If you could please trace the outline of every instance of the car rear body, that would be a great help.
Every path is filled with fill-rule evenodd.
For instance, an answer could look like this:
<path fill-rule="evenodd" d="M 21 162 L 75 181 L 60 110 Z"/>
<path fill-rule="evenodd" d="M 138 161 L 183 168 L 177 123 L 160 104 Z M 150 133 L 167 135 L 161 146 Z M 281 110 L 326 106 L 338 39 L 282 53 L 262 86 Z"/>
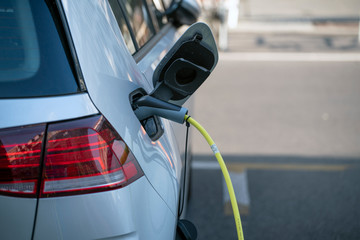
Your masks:
<path fill-rule="evenodd" d="M 0 63 L 0 98 L 1 118 L 0 122 L 1 168 L 2 173 L 0 199 L 1 208 L 0 223 L 0 239 L 171 239 L 175 236 L 178 211 L 184 135 L 183 129 L 161 118 L 164 134 L 156 141 L 151 140 L 136 117 L 129 102 L 129 94 L 140 87 L 149 93 L 153 89 L 152 76 L 154 69 L 179 36 L 178 30 L 170 24 L 155 23 L 157 17 L 150 12 L 155 6 L 152 1 L 131 1 L 135 10 L 137 2 L 142 8 L 145 20 L 150 21 L 148 37 L 136 39 L 133 47 L 124 30 L 119 28 L 120 23 L 116 15 L 116 2 L 104 0 L 94 1 L 78 1 L 66 0 L 45 2 L 37 1 L 2 1 L 0 19 L 5 19 L 0 27 L 4 28 L 1 44 L 5 52 Z M 67 135 L 81 129 L 89 133 L 85 137 L 87 142 L 95 134 L 105 139 L 106 144 L 111 145 L 97 128 L 101 121 L 106 123 L 112 133 L 134 159 L 137 174 L 134 180 L 126 178 L 118 183 L 97 183 L 84 186 L 81 179 L 97 179 L 97 175 L 82 175 L 81 161 L 74 157 L 74 164 L 65 157 L 68 165 L 76 169 L 74 176 L 67 172 L 70 168 L 64 168 L 58 178 L 49 176 L 66 164 L 62 162 L 54 168 L 50 168 L 52 150 L 61 155 L 76 148 L 66 144 L 78 141 Z M 38 177 L 20 177 L 14 172 L 25 170 L 31 165 Z M 34 151 L 39 162 L 32 166 L 27 158 L 34 157 Z M 94 147 L 103 142 L 89 142 L 89 150 L 98 151 Z M 120 168 L 126 177 L 126 160 Z M 56 143 L 67 140 L 64 148 Z M 119 176 L 109 170 L 106 176 Z M 72 184 L 73 179 L 80 180 L 80 185 Z M 14 136 L 25 136 L 21 141 Z M 110 147 L 113 154 L 118 154 Z"/>

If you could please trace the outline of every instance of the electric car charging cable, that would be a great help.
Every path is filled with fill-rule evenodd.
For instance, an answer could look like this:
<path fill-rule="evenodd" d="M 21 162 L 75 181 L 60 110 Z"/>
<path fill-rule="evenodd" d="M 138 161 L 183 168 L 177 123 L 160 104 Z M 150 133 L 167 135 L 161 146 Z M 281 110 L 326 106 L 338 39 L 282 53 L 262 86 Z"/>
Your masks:
<path fill-rule="evenodd" d="M 243 232 L 242 227 L 240 215 L 234 190 L 233 187 L 230 177 L 230 176 L 224 161 L 215 143 L 211 137 L 203 127 L 195 120 L 186 114 L 184 118 L 186 122 L 187 122 L 194 126 L 204 137 L 210 146 L 217 159 L 225 179 L 229 194 L 234 215 L 236 226 L 238 238 L 240 240 L 244 240 Z"/>
<path fill-rule="evenodd" d="M 187 115 L 188 111 L 186 108 L 172 104 L 162 100 L 161 100 L 148 95 L 138 98 L 135 102 L 131 103 L 135 114 L 139 120 L 143 120 L 149 117 L 156 115 L 176 122 L 182 124 L 185 122 L 189 123 L 199 130 L 209 144 L 217 159 L 225 179 L 229 194 L 234 215 L 236 226 L 238 238 L 240 240 L 244 240 L 243 232 L 242 228 L 240 215 L 235 194 L 231 180 L 227 168 L 223 159 L 216 145 L 210 136 L 204 128 L 194 119 Z M 182 206 L 179 211 L 179 215 L 181 216 Z"/>

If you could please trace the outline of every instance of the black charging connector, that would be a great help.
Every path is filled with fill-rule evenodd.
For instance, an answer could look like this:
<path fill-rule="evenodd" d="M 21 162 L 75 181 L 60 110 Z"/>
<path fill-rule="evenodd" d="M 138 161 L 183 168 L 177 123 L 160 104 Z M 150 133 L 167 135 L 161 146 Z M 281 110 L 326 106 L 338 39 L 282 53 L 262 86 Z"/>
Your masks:
<path fill-rule="evenodd" d="M 148 95 L 144 90 L 140 88 L 131 93 L 129 97 L 132 108 L 135 114 L 151 139 L 154 141 L 161 137 L 164 132 L 160 117 L 174 121 L 178 123 L 183 124 L 184 122 L 184 118 L 188 111 L 186 108 L 172 104 L 167 102 Z"/>
<path fill-rule="evenodd" d="M 138 118 L 141 121 L 148 118 L 152 116 L 157 116 L 174 121 L 178 123 L 183 124 L 185 120 L 184 118 L 188 111 L 186 108 L 178 106 L 156 98 L 148 95 L 145 95 L 136 100 L 132 105 L 135 114 Z"/>

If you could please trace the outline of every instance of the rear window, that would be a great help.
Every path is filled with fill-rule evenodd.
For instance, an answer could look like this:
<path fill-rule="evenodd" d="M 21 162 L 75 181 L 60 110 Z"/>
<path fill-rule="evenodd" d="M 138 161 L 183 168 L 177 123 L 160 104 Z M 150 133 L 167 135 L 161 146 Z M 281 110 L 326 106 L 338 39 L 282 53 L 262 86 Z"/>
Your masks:
<path fill-rule="evenodd" d="M 73 93 L 78 91 L 78 86 L 73 74 L 53 20 L 45 1 L 33 0 L 0 0 L 0 98 L 27 97 L 58 95 Z"/>

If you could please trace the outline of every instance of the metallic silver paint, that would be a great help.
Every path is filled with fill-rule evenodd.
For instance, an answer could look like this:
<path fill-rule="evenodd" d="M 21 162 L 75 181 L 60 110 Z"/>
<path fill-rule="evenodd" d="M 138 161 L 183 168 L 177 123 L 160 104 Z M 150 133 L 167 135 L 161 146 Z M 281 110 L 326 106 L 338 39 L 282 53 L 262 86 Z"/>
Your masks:
<path fill-rule="evenodd" d="M 105 116 L 129 146 L 140 164 L 145 176 L 125 188 L 113 191 L 69 197 L 46 199 L 41 199 L 39 205 L 38 220 L 36 226 L 35 238 L 46 239 L 51 232 L 66 238 L 101 238 L 112 237 L 122 239 L 173 239 L 177 220 L 177 210 L 179 194 L 179 182 L 182 165 L 176 140 L 169 122 L 163 121 L 165 133 L 158 141 L 152 142 L 141 126 L 132 109 L 129 102 L 129 94 L 136 89 L 141 87 L 149 92 L 153 88 L 150 76 L 160 59 L 170 48 L 177 37 L 174 29 L 168 32 L 145 58 L 137 65 L 125 44 L 116 21 L 106 0 L 91 1 L 79 0 L 81 1 L 63 0 L 62 2 L 88 92 L 92 101 L 101 114 Z M 79 226 L 80 235 L 76 235 L 76 228 L 71 223 L 72 217 L 76 218 L 75 225 L 80 220 L 85 226 Z M 41 229 L 48 224 L 52 226 L 47 229 Z"/>
<path fill-rule="evenodd" d="M 129 146 L 140 164 L 145 176 L 126 187 L 117 190 L 74 196 L 39 199 L 38 212 L 35 228 L 34 239 L 128 239 L 173 239 L 175 234 L 182 162 L 179 153 L 177 136 L 173 132 L 172 122 L 162 119 L 165 133 L 156 143 L 151 141 L 137 119 L 129 103 L 129 93 L 140 87 L 149 92 L 153 89 L 152 74 L 156 66 L 179 36 L 175 29 L 171 28 L 145 57 L 137 64 L 126 47 L 116 21 L 106 0 L 85 1 L 62 0 L 62 2 L 86 85 L 88 93 L 51 97 L 20 99 L 0 99 L 0 108 L 2 112 L 0 128 L 5 128 L 47 122 L 59 121 L 82 117 L 100 113 L 106 117 Z M 1 239 L 30 239 L 35 215 L 36 199 L 25 199 L 0 196 L 0 202 L 8 206 L 0 216 L 0 221 L 14 221 L 14 229 L 9 229 L 7 225 L 0 225 Z M 15 208 L 19 213 L 15 216 L 11 216 Z"/>
<path fill-rule="evenodd" d="M 173 239 L 175 220 L 172 214 L 165 204 L 151 186 L 146 178 L 142 177 L 125 188 L 92 194 L 87 194 L 69 197 L 61 197 L 40 199 L 34 239 L 124 239 L 128 240 L 133 239 Z"/>
<path fill-rule="evenodd" d="M 1 209 L 0 220 L 0 239 L 31 239 L 35 214 L 36 204 L 37 199 L 21 198 L 4 196 L 0 196 Z"/>
<path fill-rule="evenodd" d="M 6 128 L 40 123 L 71 119 L 90 115 L 97 114 L 97 110 L 91 101 L 87 93 L 80 93 L 71 95 L 51 97 L 32 98 L 14 99 L 0 99 L 1 119 L 0 124 L 0 128 Z"/>

